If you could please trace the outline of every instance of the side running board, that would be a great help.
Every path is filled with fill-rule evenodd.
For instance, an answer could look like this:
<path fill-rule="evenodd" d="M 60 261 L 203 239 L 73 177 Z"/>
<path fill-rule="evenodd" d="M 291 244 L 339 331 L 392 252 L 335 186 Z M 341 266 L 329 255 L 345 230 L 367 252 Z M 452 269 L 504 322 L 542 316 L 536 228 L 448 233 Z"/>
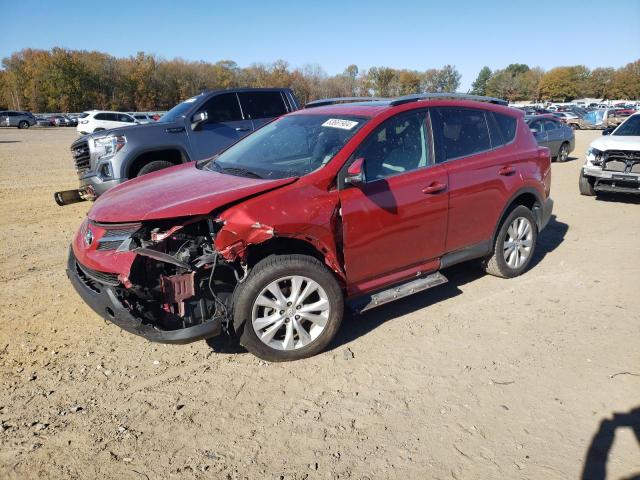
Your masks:
<path fill-rule="evenodd" d="M 379 306 L 413 294 L 445 283 L 449 280 L 439 272 L 435 272 L 425 277 L 411 280 L 407 282 L 379 292 L 369 295 L 358 297 L 348 302 L 350 307 L 358 313 L 366 311 Z"/>

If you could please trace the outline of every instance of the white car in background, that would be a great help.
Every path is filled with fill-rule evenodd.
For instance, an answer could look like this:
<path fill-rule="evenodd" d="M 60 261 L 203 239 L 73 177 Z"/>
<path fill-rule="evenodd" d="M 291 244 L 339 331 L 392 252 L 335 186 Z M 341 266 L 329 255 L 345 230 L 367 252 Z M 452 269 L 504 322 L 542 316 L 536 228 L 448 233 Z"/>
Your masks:
<path fill-rule="evenodd" d="M 615 192 L 640 194 L 640 113 L 631 116 L 614 129 L 609 127 L 603 131 L 603 136 L 593 141 L 586 153 L 586 161 L 580 172 L 579 183 L 579 190 L 582 195 L 593 196 L 601 192 Z"/>
<path fill-rule="evenodd" d="M 81 134 L 86 134 L 119 127 L 134 125 L 138 123 L 132 115 L 122 112 L 93 110 L 84 112 L 79 116 L 77 130 Z"/>
<path fill-rule="evenodd" d="M 153 123 L 154 121 L 152 117 L 150 115 L 141 113 L 130 113 L 138 123 L 143 124 Z"/>

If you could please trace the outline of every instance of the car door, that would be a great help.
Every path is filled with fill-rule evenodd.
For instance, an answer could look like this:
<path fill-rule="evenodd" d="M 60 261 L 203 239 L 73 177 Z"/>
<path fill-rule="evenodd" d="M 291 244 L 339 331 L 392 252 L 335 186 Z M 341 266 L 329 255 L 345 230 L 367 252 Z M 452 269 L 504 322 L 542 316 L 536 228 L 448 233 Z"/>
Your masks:
<path fill-rule="evenodd" d="M 547 136 L 547 145 L 551 152 L 551 156 L 557 156 L 561 145 L 563 142 L 563 136 L 562 132 L 561 123 L 555 120 L 545 119 L 543 122 L 545 132 Z"/>
<path fill-rule="evenodd" d="M 543 121 L 539 120 L 535 120 L 529 123 L 529 127 L 533 134 L 536 141 L 540 146 L 549 147 L 548 137 L 543 124 Z"/>
<path fill-rule="evenodd" d="M 346 185 L 340 189 L 345 270 L 352 293 L 370 290 L 417 273 L 438 268 L 438 259 L 444 252 L 448 209 L 447 175 L 444 167 L 433 164 L 429 138 L 426 110 L 402 113 L 386 120 L 366 138 L 351 157 L 351 161 L 364 157 L 365 183 L 357 186 Z"/>
<path fill-rule="evenodd" d="M 430 109 L 430 114 L 436 152 L 436 162 L 444 166 L 448 175 L 449 193 L 449 216 L 445 249 L 447 253 L 465 249 L 480 249 L 488 246 L 498 219 L 507 201 L 508 197 L 520 180 L 518 173 L 521 161 L 517 150 L 501 146 L 510 144 L 515 137 L 517 121 L 515 117 L 504 115 L 499 120 L 494 120 L 494 114 L 481 109 L 444 107 Z M 491 131 L 499 130 L 500 134 L 491 136 L 489 132 L 489 120 L 492 124 Z"/>
<path fill-rule="evenodd" d="M 245 118 L 251 119 L 252 123 L 252 127 L 254 130 L 259 128 L 271 120 L 288 112 L 282 93 L 279 91 L 258 91 L 256 92 L 239 92 L 238 95 L 243 113 Z"/>
<path fill-rule="evenodd" d="M 207 121 L 199 125 L 193 130 L 189 129 L 190 141 L 197 159 L 201 159 L 214 155 L 252 131 L 252 121 L 243 117 L 238 97 L 235 92 L 217 94 L 208 99 L 196 112 L 207 112 Z"/>

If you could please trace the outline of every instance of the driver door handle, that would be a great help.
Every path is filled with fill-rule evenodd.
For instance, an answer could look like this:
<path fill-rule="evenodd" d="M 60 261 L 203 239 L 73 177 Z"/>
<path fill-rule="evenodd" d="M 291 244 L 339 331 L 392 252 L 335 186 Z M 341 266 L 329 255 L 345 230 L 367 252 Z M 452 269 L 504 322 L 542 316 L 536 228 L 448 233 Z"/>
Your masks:
<path fill-rule="evenodd" d="M 234 129 L 238 132 L 243 132 L 250 131 L 250 128 L 244 127 L 237 127 Z"/>
<path fill-rule="evenodd" d="M 422 193 L 427 194 L 432 194 L 441 192 L 445 190 L 447 186 L 443 183 L 436 181 L 427 186 L 422 189 Z"/>
<path fill-rule="evenodd" d="M 508 176 L 512 175 L 516 173 L 516 171 L 515 167 L 511 166 L 510 164 L 499 169 L 498 174 L 504 176 Z"/>
<path fill-rule="evenodd" d="M 165 132 L 170 133 L 178 133 L 186 131 L 184 127 L 170 127 L 172 128 L 167 128 L 166 127 Z"/>

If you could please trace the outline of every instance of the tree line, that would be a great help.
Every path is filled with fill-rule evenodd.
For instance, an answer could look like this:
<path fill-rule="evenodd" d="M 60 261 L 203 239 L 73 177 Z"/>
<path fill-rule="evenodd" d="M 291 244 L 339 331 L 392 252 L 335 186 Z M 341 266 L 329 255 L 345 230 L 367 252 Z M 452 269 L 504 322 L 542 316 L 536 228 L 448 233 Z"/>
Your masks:
<path fill-rule="evenodd" d="M 525 100 L 539 101 L 544 100 L 564 102 L 579 98 L 623 99 L 636 100 L 640 99 L 640 59 L 619 68 L 596 68 L 591 70 L 582 65 L 558 67 L 545 71 L 538 67 L 531 68 L 525 64 L 511 64 L 505 68 L 492 71 L 487 67 L 483 67 L 472 86 L 471 93 L 504 98 L 510 101 Z"/>
<path fill-rule="evenodd" d="M 291 87 L 302 104 L 317 98 L 351 96 L 375 96 L 386 97 L 427 92 L 453 92 L 459 89 L 461 77 L 455 66 L 449 65 L 424 71 L 378 67 L 359 69 L 357 65 L 350 65 L 341 73 L 330 77 L 317 64 L 294 68 L 282 59 L 270 64 L 256 63 L 244 68 L 229 59 L 216 62 L 188 61 L 180 58 L 168 60 L 142 52 L 128 58 L 117 58 L 101 52 L 54 48 L 50 50 L 25 49 L 3 59 L 0 71 L 0 107 L 37 112 L 54 111 L 74 112 L 92 108 L 131 111 L 167 110 L 183 100 L 208 89 L 221 89 L 237 87 Z M 488 67 L 483 68 L 473 85 L 472 93 L 495 96 L 511 100 L 528 99 L 566 100 L 580 96 L 640 98 L 640 60 L 616 70 L 605 68 L 590 71 L 585 67 L 558 67 L 547 72 L 521 64 L 513 64 L 502 70 L 491 71 Z"/>

